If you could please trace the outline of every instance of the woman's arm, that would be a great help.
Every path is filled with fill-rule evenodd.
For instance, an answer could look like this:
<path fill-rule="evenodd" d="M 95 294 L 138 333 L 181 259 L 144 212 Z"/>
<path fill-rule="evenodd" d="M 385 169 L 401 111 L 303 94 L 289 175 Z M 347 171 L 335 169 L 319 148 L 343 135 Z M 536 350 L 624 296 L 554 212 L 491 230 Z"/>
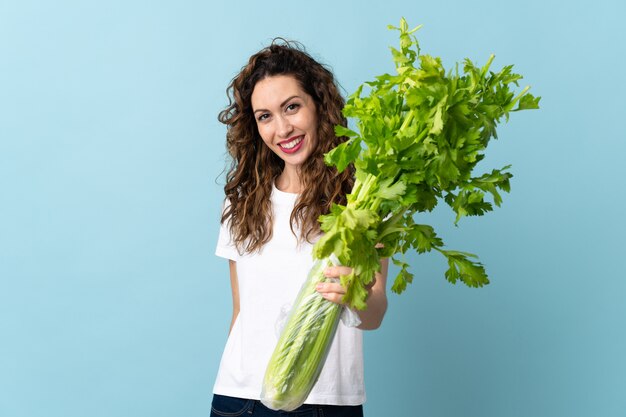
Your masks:
<path fill-rule="evenodd" d="M 357 327 L 363 330 L 372 330 L 377 329 L 381 325 L 388 306 L 386 291 L 386 287 L 388 268 L 388 258 L 381 259 L 381 271 L 376 273 L 375 280 L 372 285 L 370 285 L 368 289 L 367 308 L 362 311 L 357 311 L 362 323 Z"/>
<path fill-rule="evenodd" d="M 229 260 L 230 277 L 232 297 L 232 303 L 233 309 L 231 322 L 229 330 L 229 335 L 232 328 L 239 313 L 240 308 L 239 295 L 239 291 L 237 274 L 236 267 L 236 262 L 232 260 Z"/>
<path fill-rule="evenodd" d="M 368 292 L 367 305 L 366 309 L 358 312 L 361 323 L 358 328 L 364 330 L 374 330 L 381 326 L 387 307 L 386 284 L 388 268 L 388 259 L 384 257 L 381 261 L 380 272 L 377 272 L 373 283 L 368 286 Z M 346 290 L 338 283 L 322 283 L 317 285 L 317 291 L 325 298 L 335 303 L 342 304 L 341 300 Z M 338 278 L 342 275 L 348 275 L 353 269 L 343 266 L 334 266 L 326 269 L 325 275 L 334 278 Z"/>

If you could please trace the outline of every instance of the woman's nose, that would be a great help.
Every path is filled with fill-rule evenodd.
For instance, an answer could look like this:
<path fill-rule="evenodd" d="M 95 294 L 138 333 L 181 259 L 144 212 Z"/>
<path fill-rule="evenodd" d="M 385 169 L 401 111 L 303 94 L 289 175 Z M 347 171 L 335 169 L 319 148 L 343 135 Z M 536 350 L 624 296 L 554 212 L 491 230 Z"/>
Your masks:
<path fill-rule="evenodd" d="M 292 125 L 291 124 L 287 118 L 283 116 L 284 117 L 278 117 L 277 119 L 278 123 L 277 130 L 278 135 L 282 138 L 287 138 L 292 133 L 293 129 Z"/>

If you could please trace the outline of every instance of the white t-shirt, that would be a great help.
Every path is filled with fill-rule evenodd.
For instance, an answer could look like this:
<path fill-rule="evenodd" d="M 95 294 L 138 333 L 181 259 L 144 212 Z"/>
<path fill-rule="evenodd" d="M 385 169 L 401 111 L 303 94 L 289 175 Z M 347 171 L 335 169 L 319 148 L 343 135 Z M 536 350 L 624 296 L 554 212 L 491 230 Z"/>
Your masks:
<path fill-rule="evenodd" d="M 257 253 L 240 255 L 231 242 L 227 224 L 221 225 L 216 252 L 217 256 L 236 261 L 240 303 L 240 311 L 229 336 L 223 354 L 213 392 L 217 394 L 259 400 L 266 367 L 278 340 L 280 321 L 295 299 L 313 263 L 311 252 L 312 245 L 306 242 L 298 244 L 298 238 L 291 232 L 289 219 L 298 195 L 280 191 L 274 185 L 271 197 L 273 213 L 273 238 Z M 319 378 L 305 404 L 358 405 L 365 402 L 363 371 L 362 330 L 346 326 L 340 322 L 326 361 Z M 300 230 L 294 229 L 297 235 Z"/>

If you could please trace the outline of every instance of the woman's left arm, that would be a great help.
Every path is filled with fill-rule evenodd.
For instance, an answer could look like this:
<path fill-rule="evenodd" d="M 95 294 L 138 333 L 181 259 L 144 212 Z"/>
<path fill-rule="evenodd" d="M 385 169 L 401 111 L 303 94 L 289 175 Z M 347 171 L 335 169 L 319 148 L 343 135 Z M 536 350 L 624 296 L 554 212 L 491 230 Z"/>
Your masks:
<path fill-rule="evenodd" d="M 374 330 L 381 326 L 387 307 L 386 285 L 388 268 L 388 259 L 384 257 L 381 261 L 380 272 L 376 273 L 374 282 L 368 286 L 368 292 L 367 305 L 366 309 L 357 312 L 362 323 L 357 328 L 364 330 Z M 340 304 L 345 292 L 344 287 L 339 283 L 319 283 L 316 290 L 325 298 L 330 301 Z M 343 266 L 334 266 L 325 269 L 325 275 L 330 278 L 338 278 L 342 275 L 348 275 L 353 269 Z"/>

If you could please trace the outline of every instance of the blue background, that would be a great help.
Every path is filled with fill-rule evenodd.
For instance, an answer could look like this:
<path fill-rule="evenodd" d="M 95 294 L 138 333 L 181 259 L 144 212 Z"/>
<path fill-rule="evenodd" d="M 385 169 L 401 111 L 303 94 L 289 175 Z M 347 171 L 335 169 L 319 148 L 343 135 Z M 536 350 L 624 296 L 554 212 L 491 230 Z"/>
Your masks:
<path fill-rule="evenodd" d="M 315 57 L 331 65 L 346 93 L 373 76 L 393 69 L 387 46 L 397 44 L 396 34 L 385 28 L 405 16 L 411 25 L 426 24 L 418 33 L 423 52 L 441 56 L 448 67 L 467 56 L 481 65 L 495 52 L 494 68 L 513 63 L 534 93 L 543 96 L 540 110 L 513 114 L 481 167 L 485 170 L 513 163 L 512 191 L 501 208 L 486 217 L 465 219 L 455 229 L 452 212 L 443 206 L 422 220 L 435 226 L 450 247 L 480 254 L 493 283 L 482 290 L 450 285 L 443 279 L 444 260 L 435 255 L 408 257 L 417 278 L 403 296 L 392 295 L 383 328 L 366 334 L 367 416 L 626 416 L 626 286 L 623 275 L 624 195 L 624 72 L 625 4 L 619 1 L 397 1 L 233 2 L 75 1 L 41 2 L 0 1 L 0 413 L 1 417 L 204 416 L 209 414 L 211 390 L 228 329 L 231 309 L 227 264 L 213 255 L 222 195 L 225 129 L 215 118 L 226 103 L 225 87 L 249 56 L 277 36 L 300 40 Z"/>

